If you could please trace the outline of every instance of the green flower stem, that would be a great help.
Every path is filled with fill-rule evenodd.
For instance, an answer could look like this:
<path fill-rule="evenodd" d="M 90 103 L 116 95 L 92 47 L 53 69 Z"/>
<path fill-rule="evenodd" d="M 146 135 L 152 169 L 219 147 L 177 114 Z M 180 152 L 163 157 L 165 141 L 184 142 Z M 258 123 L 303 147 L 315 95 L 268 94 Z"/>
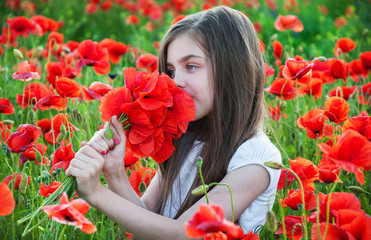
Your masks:
<path fill-rule="evenodd" d="M 220 185 L 227 186 L 229 190 L 231 201 L 232 218 L 232 222 L 234 222 L 234 211 L 233 198 L 231 189 L 229 185 L 224 183 L 212 183 L 208 185 L 209 187 L 215 185 Z M 205 190 L 206 192 L 206 189 Z"/>
<path fill-rule="evenodd" d="M 199 172 L 203 187 L 205 195 L 205 196 L 207 203 L 208 205 L 209 203 L 209 199 L 208 199 L 206 187 L 203 179 L 201 168 L 201 166 L 199 166 Z"/>
<path fill-rule="evenodd" d="M 316 192 L 316 206 L 317 214 L 316 219 L 317 229 L 318 235 L 318 239 L 321 240 L 320 228 L 319 217 L 320 208 L 319 207 L 319 195 L 317 190 Z"/>
<path fill-rule="evenodd" d="M 303 208 L 302 213 L 303 218 L 304 216 L 303 224 L 305 232 L 305 239 L 307 240 L 308 238 L 307 224 L 306 219 L 305 205 L 305 201 L 304 190 L 303 185 L 300 179 L 296 173 L 294 171 L 287 167 L 282 167 L 287 170 L 291 173 L 293 174 L 300 186 L 301 193 L 302 197 Z"/>
<path fill-rule="evenodd" d="M 282 220 L 283 236 L 284 240 L 288 239 L 287 238 L 286 233 L 285 221 L 284 219 L 285 215 L 283 211 L 283 208 L 281 204 L 279 204 L 279 206 L 281 214 Z"/>
<path fill-rule="evenodd" d="M 63 227 L 61 232 L 59 234 L 58 240 L 61 240 L 63 237 L 63 235 L 68 225 L 64 225 L 64 227 Z"/>

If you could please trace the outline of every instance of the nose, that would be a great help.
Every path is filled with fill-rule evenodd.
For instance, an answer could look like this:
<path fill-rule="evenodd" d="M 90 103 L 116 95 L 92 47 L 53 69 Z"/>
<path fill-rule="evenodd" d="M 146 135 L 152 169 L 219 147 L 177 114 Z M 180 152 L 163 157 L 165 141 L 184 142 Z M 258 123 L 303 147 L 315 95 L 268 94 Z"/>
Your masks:
<path fill-rule="evenodd" d="M 184 88 L 186 84 L 186 82 L 183 74 L 179 72 L 177 72 L 173 78 L 174 81 L 177 87 L 182 88 Z"/>

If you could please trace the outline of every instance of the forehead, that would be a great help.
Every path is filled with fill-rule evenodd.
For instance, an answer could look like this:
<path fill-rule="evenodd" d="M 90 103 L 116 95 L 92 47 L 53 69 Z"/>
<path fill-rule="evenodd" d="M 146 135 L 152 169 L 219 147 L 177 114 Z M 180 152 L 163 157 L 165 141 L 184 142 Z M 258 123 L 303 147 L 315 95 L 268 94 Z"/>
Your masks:
<path fill-rule="evenodd" d="M 167 61 L 172 63 L 178 61 L 185 56 L 194 55 L 198 56 L 204 59 L 206 58 L 206 54 L 205 53 L 202 49 L 197 41 L 193 38 L 187 34 L 182 34 L 174 39 L 168 46 L 167 53 Z"/>

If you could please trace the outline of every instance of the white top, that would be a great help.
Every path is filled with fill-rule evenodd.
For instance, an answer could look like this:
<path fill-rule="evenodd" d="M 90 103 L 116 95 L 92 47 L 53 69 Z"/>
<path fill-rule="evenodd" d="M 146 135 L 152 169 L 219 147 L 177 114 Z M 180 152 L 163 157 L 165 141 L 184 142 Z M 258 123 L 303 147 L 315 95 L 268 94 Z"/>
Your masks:
<path fill-rule="evenodd" d="M 251 204 L 242 214 L 239 219 L 240 227 L 246 232 L 253 231 L 260 225 L 264 225 L 266 221 L 266 217 L 268 210 L 271 210 L 275 199 L 277 186 L 281 171 L 264 166 L 264 161 L 273 161 L 281 163 L 281 155 L 279 151 L 264 133 L 258 132 L 255 136 L 243 143 L 242 143 L 233 156 L 228 166 L 227 173 L 246 165 L 255 164 L 263 166 L 268 172 L 270 176 L 270 183 L 266 190 L 254 200 Z M 198 173 L 198 167 L 196 159 L 198 157 L 202 147 L 202 142 L 196 141 L 193 147 L 184 162 L 179 175 L 173 184 L 172 193 L 173 198 L 171 208 L 170 206 L 171 200 L 169 195 L 163 213 L 163 215 L 170 218 L 174 218 L 193 182 L 195 177 Z"/>

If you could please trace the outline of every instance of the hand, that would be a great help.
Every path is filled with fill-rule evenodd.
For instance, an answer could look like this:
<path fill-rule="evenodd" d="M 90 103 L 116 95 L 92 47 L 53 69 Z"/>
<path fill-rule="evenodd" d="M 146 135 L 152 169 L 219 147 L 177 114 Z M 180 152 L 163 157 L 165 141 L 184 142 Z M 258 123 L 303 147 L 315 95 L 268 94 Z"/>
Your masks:
<path fill-rule="evenodd" d="M 99 187 L 103 186 L 100 181 L 100 176 L 104 164 L 104 160 L 101 154 L 94 149 L 88 145 L 85 145 L 76 153 L 74 159 L 72 159 L 69 167 L 66 172 L 66 176 L 72 176 L 76 177 L 77 183 L 77 191 L 78 195 L 90 202 L 94 194 Z"/>
<path fill-rule="evenodd" d="M 116 116 L 113 116 L 111 122 L 111 124 L 107 123 L 104 125 L 104 129 L 97 132 L 87 144 L 90 146 L 102 155 L 104 159 L 103 174 L 107 182 L 109 183 L 111 179 L 121 179 L 126 176 L 124 162 L 126 138 L 122 124 L 118 120 Z M 109 126 L 113 134 L 112 139 L 108 140 L 105 136 L 105 132 L 106 132 Z M 83 143 L 83 145 L 87 143 Z"/>

